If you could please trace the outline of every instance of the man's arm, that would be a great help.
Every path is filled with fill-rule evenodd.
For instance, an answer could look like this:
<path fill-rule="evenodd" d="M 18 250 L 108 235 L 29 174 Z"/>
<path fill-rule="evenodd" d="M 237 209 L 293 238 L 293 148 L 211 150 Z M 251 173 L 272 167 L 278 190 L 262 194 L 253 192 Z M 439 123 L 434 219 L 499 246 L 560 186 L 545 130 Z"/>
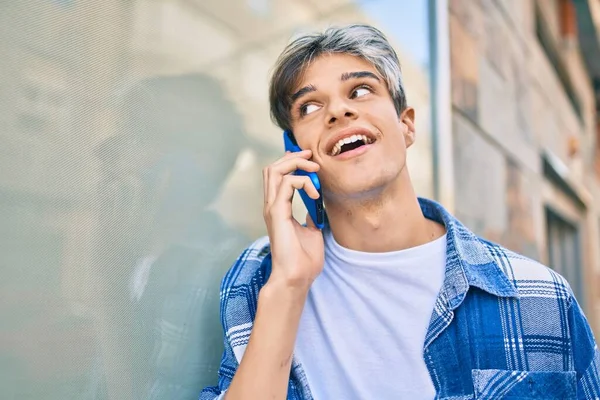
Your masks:
<path fill-rule="evenodd" d="M 258 297 L 256 314 L 248 344 L 242 357 L 241 366 L 237 361 L 232 344 L 241 338 L 235 329 L 232 337 L 225 337 L 225 350 L 219 373 L 219 382 L 217 386 L 204 388 L 200 396 L 200 400 L 245 399 L 286 398 L 294 344 L 300 318 L 307 291 L 288 286 L 276 279 L 270 279 L 261 290 Z M 226 310 L 228 302 L 234 303 L 228 288 L 231 282 L 227 282 L 230 275 L 235 275 L 240 269 L 253 270 L 252 263 L 261 262 L 262 258 L 248 260 L 248 255 L 254 251 L 247 249 L 225 277 L 221 292 L 221 302 L 223 329 L 226 332 L 232 328 L 226 323 L 228 318 L 240 313 L 245 314 L 249 309 L 238 309 Z M 231 382 L 235 372 L 235 383 Z"/>
<path fill-rule="evenodd" d="M 309 150 L 296 153 L 289 153 L 268 167 L 263 172 L 265 194 L 263 213 L 270 241 L 272 264 L 271 273 L 268 280 L 259 293 L 256 314 L 248 343 L 231 383 L 228 388 L 221 388 L 220 396 L 226 391 L 224 398 L 228 400 L 240 400 L 265 399 L 284 400 L 287 395 L 294 346 L 300 319 L 306 298 L 311 284 L 321 271 L 324 263 L 324 245 L 322 233 L 307 216 L 307 226 L 303 226 L 292 217 L 292 198 L 296 189 L 304 189 L 308 195 L 315 199 L 319 197 L 319 193 L 308 177 L 292 175 L 295 170 L 300 169 L 315 173 L 319 168 L 318 164 L 308 160 L 312 154 Z"/>
<path fill-rule="evenodd" d="M 285 399 L 287 392 L 294 346 L 299 322 L 306 296 L 307 290 L 291 288 L 282 283 L 269 281 L 260 292 L 257 312 L 249 342 L 237 372 L 225 397 L 226 400 L 247 399 Z"/>
<path fill-rule="evenodd" d="M 298 169 L 315 172 L 319 169 L 319 165 L 308 160 L 312 154 L 309 150 L 296 153 L 289 153 L 263 170 L 263 177 L 265 193 L 263 213 L 270 240 L 272 260 L 272 271 L 268 281 L 260 292 L 256 315 L 248 345 L 226 396 L 226 400 L 267 399 L 282 400 L 286 399 L 291 367 L 293 351 L 300 319 L 308 291 L 313 281 L 323 268 L 324 258 L 324 247 L 322 233 L 307 216 L 307 226 L 302 226 L 292 216 L 292 198 L 296 189 L 304 189 L 308 195 L 315 199 L 319 197 L 319 193 L 307 176 L 296 176 L 291 173 Z"/>

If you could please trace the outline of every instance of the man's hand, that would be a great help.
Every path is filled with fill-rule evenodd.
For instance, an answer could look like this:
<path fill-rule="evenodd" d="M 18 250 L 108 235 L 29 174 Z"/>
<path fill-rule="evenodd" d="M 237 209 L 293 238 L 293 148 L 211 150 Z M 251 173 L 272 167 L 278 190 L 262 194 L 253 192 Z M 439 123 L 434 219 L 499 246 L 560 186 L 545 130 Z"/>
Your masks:
<path fill-rule="evenodd" d="M 225 400 L 271 399 L 282 400 L 286 399 L 294 346 L 301 316 L 308 291 L 313 281 L 322 270 L 324 262 L 324 246 L 322 234 L 307 215 L 307 227 L 303 226 L 292 217 L 292 200 L 295 189 L 304 189 L 312 199 L 316 199 L 320 195 L 308 177 L 291 174 L 297 169 L 313 172 L 319 171 L 319 165 L 309 160 L 311 151 L 289 153 L 264 169 L 264 217 L 271 243 L 272 261 L 272 272 L 267 283 L 260 291 L 256 315 L 248 344 L 239 367 L 225 396 Z"/>
<path fill-rule="evenodd" d="M 308 289 L 314 280 L 322 270 L 324 262 L 324 245 L 321 231 L 316 227 L 311 219 L 307 215 L 307 227 L 303 226 L 292 217 L 292 198 L 296 189 L 304 189 L 311 198 L 317 199 L 319 194 L 309 177 L 292 175 L 297 168 L 309 172 L 316 172 L 320 169 L 318 164 L 309 160 L 312 154 L 310 149 L 295 153 L 289 153 L 263 170 L 264 195 L 264 208 L 263 212 L 270 240 L 273 263 L 273 270 L 269 282 L 276 281 L 292 288 Z"/>

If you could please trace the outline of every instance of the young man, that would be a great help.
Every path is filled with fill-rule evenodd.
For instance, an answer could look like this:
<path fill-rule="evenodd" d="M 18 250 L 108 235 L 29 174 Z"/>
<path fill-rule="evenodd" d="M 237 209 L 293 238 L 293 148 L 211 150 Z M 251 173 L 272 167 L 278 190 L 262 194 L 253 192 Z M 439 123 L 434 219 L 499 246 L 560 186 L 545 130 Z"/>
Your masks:
<path fill-rule="evenodd" d="M 407 106 L 398 57 L 381 32 L 369 26 L 353 25 L 301 37 L 290 44 L 279 58 L 272 77 L 270 95 L 272 115 L 280 128 L 292 131 L 303 152 L 287 154 L 264 170 L 264 215 L 269 235 L 248 247 L 225 277 L 221 287 L 221 308 L 226 347 L 219 374 L 219 386 L 205 389 L 200 399 L 479 399 L 520 398 L 537 399 L 596 398 L 600 397 L 599 358 L 592 332 L 566 281 L 550 269 L 475 236 L 434 201 L 416 198 L 406 164 L 407 149 L 415 142 L 414 110 Z M 292 218 L 291 200 L 295 189 L 304 188 L 314 199 L 319 195 L 307 178 L 290 174 L 297 169 L 319 172 L 329 224 L 322 232 L 308 220 L 305 227 Z"/>

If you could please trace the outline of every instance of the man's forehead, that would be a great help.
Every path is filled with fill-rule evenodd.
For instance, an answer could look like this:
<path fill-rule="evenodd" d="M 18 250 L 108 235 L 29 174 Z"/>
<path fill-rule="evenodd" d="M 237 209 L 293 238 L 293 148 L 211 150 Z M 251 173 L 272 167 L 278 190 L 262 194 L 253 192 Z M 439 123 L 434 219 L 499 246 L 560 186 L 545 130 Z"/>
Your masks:
<path fill-rule="evenodd" d="M 305 67 L 302 74 L 304 79 L 308 79 L 311 77 L 329 73 L 338 73 L 340 79 L 343 72 L 351 72 L 354 70 L 366 70 L 374 72 L 377 72 L 375 66 L 368 61 L 361 57 L 343 53 L 327 53 L 318 57 Z"/>
<path fill-rule="evenodd" d="M 294 91 L 309 85 L 316 85 L 316 82 L 323 79 L 341 81 L 347 80 L 354 73 L 367 71 L 373 73 L 378 79 L 382 78 L 375 66 L 368 61 L 360 57 L 347 54 L 336 53 L 330 54 L 329 53 L 320 56 L 314 60 L 300 72 L 295 86 L 294 84 Z"/>

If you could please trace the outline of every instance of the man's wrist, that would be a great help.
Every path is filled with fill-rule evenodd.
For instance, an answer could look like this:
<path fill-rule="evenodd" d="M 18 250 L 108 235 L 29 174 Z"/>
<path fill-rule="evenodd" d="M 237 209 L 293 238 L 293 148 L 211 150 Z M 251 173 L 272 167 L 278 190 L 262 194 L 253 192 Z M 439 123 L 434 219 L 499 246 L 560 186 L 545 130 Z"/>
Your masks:
<path fill-rule="evenodd" d="M 276 288 L 275 290 L 283 290 L 290 291 L 301 294 L 302 293 L 307 294 L 313 281 L 313 280 L 307 277 L 298 276 L 294 277 L 290 277 L 283 273 L 277 273 L 283 269 L 273 264 L 272 272 L 267 281 L 265 285 L 269 285 Z"/>
<path fill-rule="evenodd" d="M 299 302 L 304 305 L 310 286 L 310 282 L 302 282 L 294 281 L 292 282 L 273 273 L 260 291 L 259 298 L 263 298 L 267 301 L 284 301 Z"/>

